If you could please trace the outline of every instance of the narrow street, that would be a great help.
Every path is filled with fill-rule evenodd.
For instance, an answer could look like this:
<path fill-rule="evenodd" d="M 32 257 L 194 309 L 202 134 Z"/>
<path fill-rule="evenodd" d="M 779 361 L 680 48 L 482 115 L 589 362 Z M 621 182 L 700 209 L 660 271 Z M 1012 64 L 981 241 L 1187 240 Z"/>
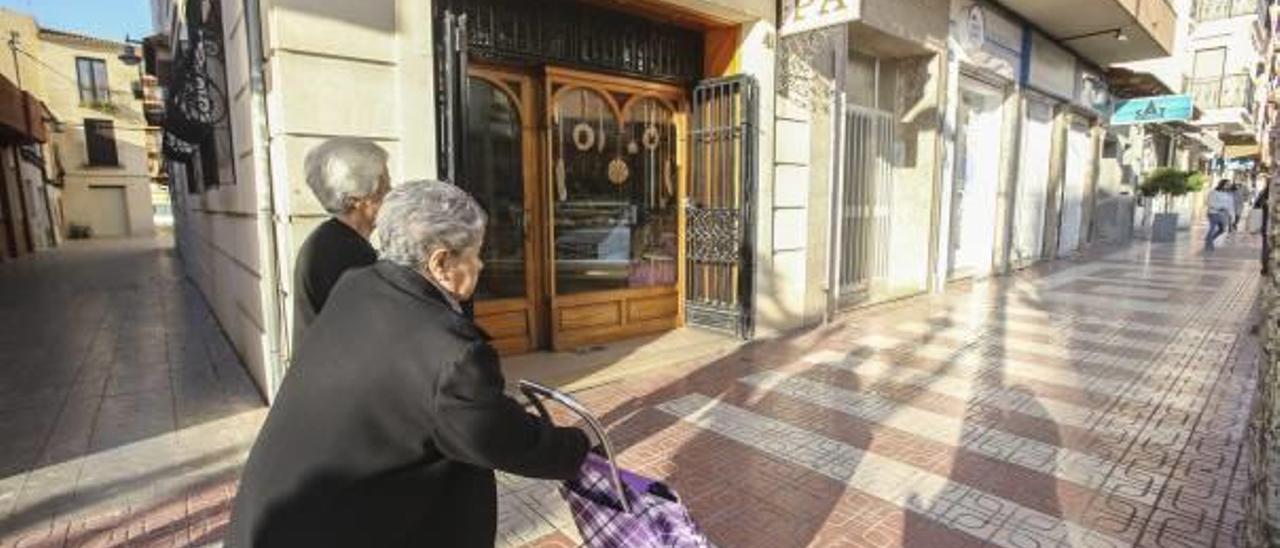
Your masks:
<path fill-rule="evenodd" d="M 1242 235 L 1207 257 L 1185 236 L 1177 243 L 1104 250 L 1086 260 L 1054 262 L 1008 277 L 850 314 L 837 323 L 783 339 L 755 342 L 712 362 L 660 371 L 577 394 L 608 423 L 625 467 L 667 479 L 717 545 L 727 547 L 858 546 L 964 547 L 1236 546 L 1249 476 L 1241 452 L 1259 348 L 1250 331 L 1259 284 L 1256 237 Z M 199 295 L 182 277 L 172 250 L 151 240 L 73 245 L 0 267 L 0 546 L 200 546 L 219 543 L 238 468 L 266 410 Z M 503 476 L 499 545 L 576 546 L 574 527 L 552 484 Z"/>

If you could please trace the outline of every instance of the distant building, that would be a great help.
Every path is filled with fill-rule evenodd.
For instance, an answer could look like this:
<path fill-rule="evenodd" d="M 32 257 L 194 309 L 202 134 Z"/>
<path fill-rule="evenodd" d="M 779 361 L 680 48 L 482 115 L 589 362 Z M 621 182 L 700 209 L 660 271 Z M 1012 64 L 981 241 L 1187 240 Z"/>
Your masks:
<path fill-rule="evenodd" d="M 39 97 L 41 86 L 34 76 L 35 64 L 23 61 L 21 74 L 14 70 L 15 51 L 11 49 L 0 56 L 0 261 L 12 259 L 55 245 L 58 239 L 56 220 L 57 189 L 49 186 L 44 171 L 49 129 L 46 123 L 49 113 Z M 0 39 L 15 37 L 19 44 L 24 37 L 34 37 L 37 31 L 34 22 L 29 18 L 14 17 L 11 12 L 0 10 L 0 31 Z"/>
<path fill-rule="evenodd" d="M 61 163 L 66 226 L 76 225 L 89 227 L 94 237 L 146 236 L 153 233 L 152 176 L 148 164 L 148 135 L 159 130 L 148 126 L 144 117 L 141 73 L 138 68 L 126 65 L 118 59 L 125 43 L 41 28 L 38 34 L 37 55 L 41 60 L 41 69 L 37 73 L 44 83 L 44 99 L 59 122 L 52 138 L 55 155 Z"/>
<path fill-rule="evenodd" d="M 164 200 L 166 193 L 155 186 L 164 182 L 159 172 L 159 129 L 148 124 L 144 115 L 144 87 L 140 67 L 127 65 L 119 59 L 126 43 L 40 27 L 31 15 L 0 8 L 0 36 L 8 51 L 0 51 L 0 75 L 31 99 L 30 114 L 32 127 L 43 126 L 42 140 L 26 137 L 17 155 L 5 155 L 2 166 L 8 169 L 20 164 L 20 174 L 13 180 L 21 182 L 26 211 L 16 207 L 5 217 L 5 237 L 9 257 L 52 246 L 67 237 L 126 237 L 151 235 L 154 231 L 155 198 Z"/>

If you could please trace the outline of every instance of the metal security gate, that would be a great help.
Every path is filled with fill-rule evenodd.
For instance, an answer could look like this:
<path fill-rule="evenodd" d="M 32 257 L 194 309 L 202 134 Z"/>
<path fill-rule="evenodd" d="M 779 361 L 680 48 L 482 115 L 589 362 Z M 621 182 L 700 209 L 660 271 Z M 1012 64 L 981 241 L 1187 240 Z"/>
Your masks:
<path fill-rule="evenodd" d="M 687 324 L 731 332 L 744 339 L 752 337 L 752 322 L 755 188 L 757 183 L 757 127 L 758 89 L 754 78 L 744 75 L 701 81 L 693 91 L 690 145 L 691 170 L 686 209 L 687 242 L 685 295 Z"/>
<path fill-rule="evenodd" d="M 445 10 L 437 18 L 436 31 L 440 36 L 436 43 L 436 93 L 438 170 L 440 179 L 455 184 L 459 184 L 466 155 L 465 129 L 467 125 L 466 117 L 468 113 L 468 26 L 466 14 Z"/>
<path fill-rule="evenodd" d="M 846 103 L 843 120 L 843 158 L 833 201 L 837 215 L 832 248 L 837 308 L 859 305 L 873 298 L 873 287 L 877 282 L 886 283 L 889 275 L 891 229 L 893 206 L 893 150 L 895 123 L 893 113 Z"/>

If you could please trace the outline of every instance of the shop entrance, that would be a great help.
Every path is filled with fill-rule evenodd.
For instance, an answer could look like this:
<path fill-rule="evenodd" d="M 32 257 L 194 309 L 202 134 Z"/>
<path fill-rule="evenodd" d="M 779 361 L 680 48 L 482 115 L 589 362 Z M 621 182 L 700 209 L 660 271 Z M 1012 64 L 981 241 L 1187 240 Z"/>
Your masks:
<path fill-rule="evenodd" d="M 997 88 L 966 77 L 960 88 L 961 95 L 957 113 L 955 157 L 948 270 L 949 279 L 988 274 L 992 267 L 995 239 L 995 216 L 1000 166 L 1003 92 Z"/>
<path fill-rule="evenodd" d="M 1082 228 L 1085 196 L 1089 167 L 1092 161 L 1092 155 L 1088 124 L 1082 119 L 1072 117 L 1067 137 L 1065 176 L 1062 192 L 1061 222 L 1059 232 L 1058 257 L 1069 257 L 1079 251 L 1082 238 Z"/>
<path fill-rule="evenodd" d="M 686 102 L 680 87 L 552 67 L 531 71 L 493 66 L 473 66 L 467 69 L 462 170 L 457 180 L 477 198 L 491 215 L 483 256 L 487 266 L 477 291 L 476 319 L 494 338 L 496 347 L 508 354 L 539 348 L 565 349 L 675 328 L 679 323 L 679 244 L 683 217 L 679 209 L 684 189 L 684 142 Z"/>

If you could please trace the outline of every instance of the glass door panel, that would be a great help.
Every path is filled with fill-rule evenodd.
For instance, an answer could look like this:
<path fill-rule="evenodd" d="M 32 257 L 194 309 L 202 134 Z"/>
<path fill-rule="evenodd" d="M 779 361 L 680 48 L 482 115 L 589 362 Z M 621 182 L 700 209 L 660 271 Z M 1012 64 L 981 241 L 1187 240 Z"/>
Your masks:
<path fill-rule="evenodd" d="M 547 186 L 550 253 L 550 333 L 554 348 L 566 349 L 671 329 L 679 325 L 680 233 L 683 217 L 679 207 L 683 194 L 684 91 L 671 86 L 549 67 L 547 71 Z"/>
<path fill-rule="evenodd" d="M 623 161 L 618 121 L 613 103 L 603 93 L 587 88 L 575 88 L 562 93 L 552 106 L 552 162 L 556 293 L 560 295 L 623 288 L 627 287 L 627 273 L 632 253 L 632 238 L 637 212 L 629 197 L 629 169 Z"/>
<path fill-rule="evenodd" d="M 482 255 L 486 267 L 476 289 L 476 299 L 522 298 L 526 295 L 525 234 L 525 201 L 523 179 L 524 166 L 521 115 L 512 97 L 492 82 L 473 76 L 469 78 L 469 111 L 466 121 L 467 154 L 463 181 L 468 190 L 487 211 L 489 218 Z"/>
<path fill-rule="evenodd" d="M 536 182 L 538 169 L 536 126 L 533 122 L 534 84 L 527 75 L 482 67 L 471 67 L 467 81 L 464 124 L 465 154 L 459 184 L 466 188 L 485 209 L 490 217 L 481 254 L 486 266 L 476 289 L 476 320 L 492 338 L 496 349 L 505 354 L 524 352 L 538 347 L 545 313 L 540 305 L 540 252 L 530 230 L 541 216 L 536 214 L 539 202 Z"/>
<path fill-rule="evenodd" d="M 677 129 L 672 109 L 657 98 L 641 97 L 630 104 L 624 113 L 623 139 L 626 152 L 625 158 L 631 176 L 627 184 L 631 202 L 638 209 L 632 237 L 632 254 L 628 272 L 628 287 L 671 286 L 676 283 L 677 271 L 676 263 L 678 219 L 677 187 L 679 176 L 677 169 Z"/>

